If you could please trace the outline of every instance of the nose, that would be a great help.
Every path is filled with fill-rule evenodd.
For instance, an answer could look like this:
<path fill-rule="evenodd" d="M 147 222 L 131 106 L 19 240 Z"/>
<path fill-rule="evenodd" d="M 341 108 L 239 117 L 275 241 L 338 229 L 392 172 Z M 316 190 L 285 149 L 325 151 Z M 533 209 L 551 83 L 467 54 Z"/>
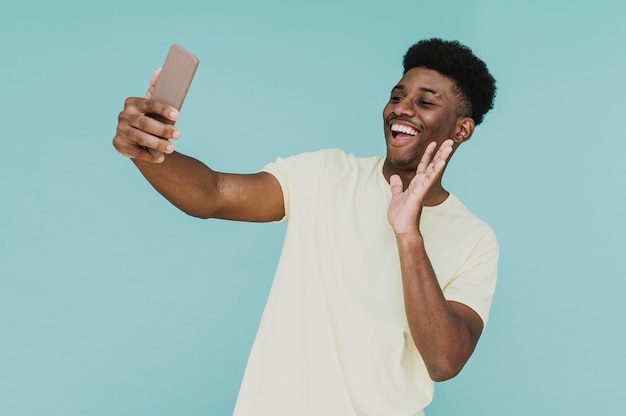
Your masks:
<path fill-rule="evenodd" d="M 405 98 L 393 105 L 392 112 L 399 116 L 404 116 L 413 117 L 415 114 L 415 109 L 411 100 L 407 98 Z"/>

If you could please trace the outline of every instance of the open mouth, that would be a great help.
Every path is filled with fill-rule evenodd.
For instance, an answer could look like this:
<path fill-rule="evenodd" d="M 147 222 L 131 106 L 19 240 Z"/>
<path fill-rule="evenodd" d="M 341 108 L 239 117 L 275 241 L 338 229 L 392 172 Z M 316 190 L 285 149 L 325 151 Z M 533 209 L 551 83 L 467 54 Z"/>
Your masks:
<path fill-rule="evenodd" d="M 398 139 L 407 139 L 416 136 L 418 132 L 413 128 L 405 125 L 399 124 L 391 124 L 390 130 L 393 138 Z"/>

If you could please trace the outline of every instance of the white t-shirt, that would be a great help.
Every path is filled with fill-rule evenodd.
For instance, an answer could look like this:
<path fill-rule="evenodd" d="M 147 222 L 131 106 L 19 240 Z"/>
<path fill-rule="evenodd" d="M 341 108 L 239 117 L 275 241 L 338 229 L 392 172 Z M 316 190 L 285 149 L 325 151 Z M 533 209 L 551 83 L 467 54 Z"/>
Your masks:
<path fill-rule="evenodd" d="M 234 414 L 238 416 L 382 416 L 419 416 L 432 399 L 434 386 L 410 334 L 405 313 L 399 259 L 395 235 L 387 219 L 387 210 L 392 193 L 382 173 L 384 157 L 358 158 L 338 150 L 326 150 L 277 160 L 263 169 L 276 177 L 282 186 L 288 223 L 283 250 L 267 303 L 249 359 Z M 468 211 L 453 194 L 437 207 L 424 207 L 420 225 L 428 254 L 446 298 L 470 306 L 486 322 L 495 286 L 498 246 L 492 229 Z"/>

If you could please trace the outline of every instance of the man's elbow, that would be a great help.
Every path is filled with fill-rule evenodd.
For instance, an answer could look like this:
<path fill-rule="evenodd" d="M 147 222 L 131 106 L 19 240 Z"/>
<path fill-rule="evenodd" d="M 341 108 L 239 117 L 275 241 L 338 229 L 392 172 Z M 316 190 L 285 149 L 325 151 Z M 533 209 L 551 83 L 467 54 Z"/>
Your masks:
<path fill-rule="evenodd" d="M 214 210 L 212 210 L 206 207 L 199 206 L 196 204 L 179 204 L 173 203 L 178 209 L 189 216 L 201 219 L 206 219 L 215 218 Z"/>
<path fill-rule="evenodd" d="M 466 362 L 459 363 L 452 360 L 448 360 L 447 362 L 437 363 L 429 367 L 427 367 L 430 378 L 435 382 L 442 382 L 453 378 L 459 374 L 465 363 Z"/>
<path fill-rule="evenodd" d="M 182 211 L 186 214 L 192 217 L 193 217 L 204 220 L 213 218 L 213 216 L 209 213 L 202 211 Z"/>

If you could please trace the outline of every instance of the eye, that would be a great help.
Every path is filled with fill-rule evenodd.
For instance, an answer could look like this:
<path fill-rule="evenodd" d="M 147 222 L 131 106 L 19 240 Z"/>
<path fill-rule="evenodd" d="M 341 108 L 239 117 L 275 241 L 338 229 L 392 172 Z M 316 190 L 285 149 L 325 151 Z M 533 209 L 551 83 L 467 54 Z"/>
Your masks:
<path fill-rule="evenodd" d="M 434 104 L 431 102 L 423 100 L 419 100 L 418 103 L 420 106 L 429 107 L 433 106 Z"/>
<path fill-rule="evenodd" d="M 399 103 L 402 99 L 403 97 L 396 95 L 392 95 L 390 98 L 390 102 L 393 103 Z"/>

